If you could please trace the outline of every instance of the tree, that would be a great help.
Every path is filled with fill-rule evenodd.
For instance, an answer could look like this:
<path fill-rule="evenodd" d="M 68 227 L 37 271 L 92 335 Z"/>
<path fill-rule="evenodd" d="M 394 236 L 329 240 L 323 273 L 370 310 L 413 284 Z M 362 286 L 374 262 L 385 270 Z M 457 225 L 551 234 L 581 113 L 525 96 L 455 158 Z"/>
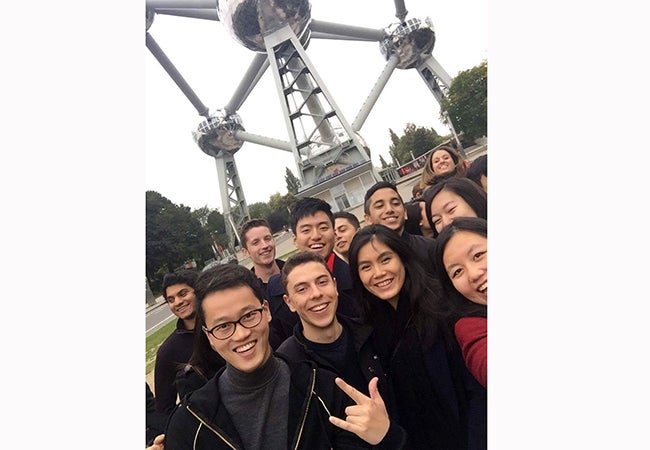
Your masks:
<path fill-rule="evenodd" d="M 441 101 L 441 120 L 445 120 L 442 112 L 447 111 L 457 133 L 463 132 L 467 140 L 473 141 L 477 138 L 487 135 L 487 61 L 483 61 L 480 65 L 461 72 L 454 78 L 447 94 Z"/>
<path fill-rule="evenodd" d="M 268 222 L 271 227 L 272 232 L 277 232 L 284 226 L 290 224 L 290 215 L 289 211 L 291 206 L 295 203 L 296 197 L 290 192 L 283 196 L 277 192 L 271 196 L 268 203 L 271 210 L 272 211 L 267 218 Z"/>
<path fill-rule="evenodd" d="M 285 175 L 285 180 L 288 192 L 295 195 L 298 191 L 301 186 L 301 182 L 292 172 L 288 167 L 285 167 L 286 170 Z"/>
<path fill-rule="evenodd" d="M 267 203 L 261 202 L 257 202 L 249 205 L 249 214 L 251 218 L 262 218 L 267 219 L 269 215 L 270 215 L 272 211 L 270 207 Z"/>
<path fill-rule="evenodd" d="M 400 138 L 395 134 L 392 129 L 389 129 L 392 144 L 389 149 L 389 153 L 397 165 L 402 165 L 423 154 L 430 150 L 444 141 L 446 137 L 441 137 L 433 128 L 419 127 L 412 123 L 408 123 L 404 129 L 404 133 Z"/>
<path fill-rule="evenodd" d="M 176 205 L 168 199 L 155 191 L 146 191 L 146 277 L 154 294 L 160 294 L 162 278 L 164 274 L 181 266 L 188 260 L 193 259 L 199 264 L 213 256 L 210 237 L 199 221 L 191 212 L 189 207 Z"/>
<path fill-rule="evenodd" d="M 388 163 L 385 160 L 382 155 L 379 155 L 380 159 L 380 162 L 382 169 L 389 167 Z"/>

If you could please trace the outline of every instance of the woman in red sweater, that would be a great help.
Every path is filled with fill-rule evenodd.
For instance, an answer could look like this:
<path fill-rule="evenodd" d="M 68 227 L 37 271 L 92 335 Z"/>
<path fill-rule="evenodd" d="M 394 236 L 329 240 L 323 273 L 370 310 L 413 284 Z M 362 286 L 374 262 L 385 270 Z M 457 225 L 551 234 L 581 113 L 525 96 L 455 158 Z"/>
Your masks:
<path fill-rule="evenodd" d="M 450 305 L 456 338 L 461 348 L 465 362 L 470 372 L 487 389 L 487 227 L 487 221 L 481 218 L 458 217 L 442 229 L 436 241 L 435 254 L 436 271 L 450 298 Z"/>

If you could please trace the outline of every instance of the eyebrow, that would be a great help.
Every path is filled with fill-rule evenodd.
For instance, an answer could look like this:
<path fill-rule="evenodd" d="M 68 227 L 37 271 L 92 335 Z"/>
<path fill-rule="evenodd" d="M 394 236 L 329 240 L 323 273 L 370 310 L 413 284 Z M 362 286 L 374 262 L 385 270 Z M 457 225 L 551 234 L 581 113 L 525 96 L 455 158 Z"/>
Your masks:
<path fill-rule="evenodd" d="M 212 325 L 217 325 L 226 322 L 236 321 L 238 319 L 243 315 L 252 310 L 264 306 L 260 304 L 259 306 L 248 305 L 243 307 L 239 310 L 237 319 L 233 320 L 226 320 L 229 318 L 221 316 L 212 322 Z"/>

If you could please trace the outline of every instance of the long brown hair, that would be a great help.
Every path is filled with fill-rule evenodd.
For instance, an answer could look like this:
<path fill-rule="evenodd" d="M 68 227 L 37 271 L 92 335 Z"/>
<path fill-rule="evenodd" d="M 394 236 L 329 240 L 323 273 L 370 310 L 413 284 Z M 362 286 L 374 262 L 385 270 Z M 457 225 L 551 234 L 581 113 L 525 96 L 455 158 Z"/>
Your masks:
<path fill-rule="evenodd" d="M 464 158 L 459 154 L 455 148 L 449 145 L 442 145 L 432 150 L 427 157 L 424 169 L 423 170 L 420 185 L 423 189 L 433 184 L 437 178 L 447 178 L 451 176 L 463 177 L 467 174 L 466 162 Z M 454 169 L 452 172 L 442 175 L 434 173 L 431 167 L 432 154 L 440 150 L 444 150 L 448 152 L 454 162 Z"/>

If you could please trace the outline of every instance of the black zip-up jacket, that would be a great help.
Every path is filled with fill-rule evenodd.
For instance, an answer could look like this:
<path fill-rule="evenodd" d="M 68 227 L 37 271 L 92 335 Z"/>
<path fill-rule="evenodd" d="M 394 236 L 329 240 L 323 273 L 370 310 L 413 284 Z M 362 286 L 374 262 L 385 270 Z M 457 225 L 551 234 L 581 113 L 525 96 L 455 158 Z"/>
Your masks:
<path fill-rule="evenodd" d="M 397 407 L 392 387 L 387 379 L 378 357 L 369 339 L 372 333 L 372 327 L 363 323 L 357 319 L 351 319 L 337 313 L 337 319 L 352 337 L 353 349 L 352 353 L 347 356 L 353 363 L 358 365 L 365 381 L 365 386 L 357 386 L 352 381 L 347 379 L 327 360 L 307 346 L 303 331 L 302 323 L 298 323 L 294 330 L 294 335 L 285 340 L 278 349 L 276 354 L 280 354 L 287 360 L 297 362 L 303 360 L 312 360 L 320 367 L 335 373 L 364 394 L 368 396 L 368 383 L 374 376 L 378 377 L 378 389 L 391 419 L 391 424 L 388 432 L 384 439 L 374 448 L 379 449 L 396 450 L 404 447 L 406 440 L 406 432 L 398 424 Z"/>
<path fill-rule="evenodd" d="M 326 370 L 318 369 L 314 362 L 304 361 L 295 364 L 285 360 L 291 371 L 289 396 L 288 441 L 290 450 L 303 450 L 338 449 L 345 450 L 368 449 L 372 447 L 356 436 L 329 423 L 328 417 L 332 415 L 345 419 L 345 408 L 351 404 L 351 400 L 334 383 L 335 374 Z M 218 378 L 223 372 L 223 368 L 201 388 L 193 392 L 179 404 L 170 416 L 165 434 L 165 450 L 227 450 L 243 450 L 242 442 L 230 417 L 221 401 L 218 386 Z M 274 419 L 270 416 L 268 420 L 272 423 Z M 284 359 L 279 353 L 277 357 Z"/>

